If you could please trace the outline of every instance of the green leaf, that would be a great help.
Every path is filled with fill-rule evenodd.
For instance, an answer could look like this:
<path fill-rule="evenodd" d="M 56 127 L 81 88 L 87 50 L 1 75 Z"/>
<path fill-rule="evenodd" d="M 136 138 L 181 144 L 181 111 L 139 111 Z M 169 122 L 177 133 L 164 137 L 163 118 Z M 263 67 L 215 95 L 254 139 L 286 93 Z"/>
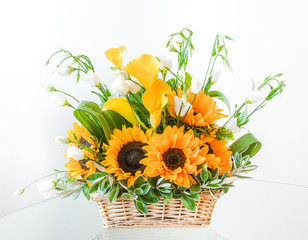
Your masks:
<path fill-rule="evenodd" d="M 112 203 L 116 201 L 118 197 L 119 190 L 119 186 L 117 183 L 112 189 L 110 193 L 109 194 L 109 202 Z"/>
<path fill-rule="evenodd" d="M 197 185 L 192 185 L 190 189 L 190 191 L 192 194 L 199 193 L 201 191 L 201 187 L 200 184 L 195 184 Z"/>
<path fill-rule="evenodd" d="M 217 179 L 219 176 L 219 168 L 215 168 L 217 169 L 214 169 L 211 173 L 213 179 Z"/>
<path fill-rule="evenodd" d="M 161 195 L 165 197 L 172 197 L 172 192 L 160 192 Z"/>
<path fill-rule="evenodd" d="M 206 187 L 213 188 L 217 189 L 215 188 L 221 188 L 221 185 L 217 184 L 210 184 Z"/>
<path fill-rule="evenodd" d="M 260 150 L 261 146 L 261 142 L 259 142 L 255 136 L 251 133 L 247 133 L 239 138 L 234 142 L 230 145 L 230 149 L 233 153 L 233 155 L 236 155 L 236 153 L 240 153 L 243 157 L 247 155 L 248 155 L 251 157 L 252 157 Z"/>
<path fill-rule="evenodd" d="M 156 183 L 155 178 L 149 177 L 147 175 L 147 181 L 149 185 L 153 188 L 157 187 L 156 186 Z"/>
<path fill-rule="evenodd" d="M 141 188 L 137 188 L 134 190 L 134 194 L 137 195 L 142 195 L 143 194 L 143 190 Z"/>
<path fill-rule="evenodd" d="M 132 196 L 128 193 L 124 193 L 120 196 L 123 198 L 127 200 L 129 200 L 131 197 Z"/>
<path fill-rule="evenodd" d="M 81 187 L 75 191 L 72 197 L 73 200 L 76 200 L 79 196 L 83 188 L 84 187 Z"/>
<path fill-rule="evenodd" d="M 82 189 L 83 191 L 84 196 L 89 200 L 90 200 L 90 196 L 89 192 L 90 188 L 88 185 L 89 184 L 85 184 Z"/>
<path fill-rule="evenodd" d="M 135 179 L 134 183 L 134 187 L 137 188 L 141 187 L 141 184 L 142 186 L 145 182 L 144 177 L 143 176 L 139 176 L 139 177 Z"/>
<path fill-rule="evenodd" d="M 222 189 L 225 195 L 229 190 L 231 188 L 222 188 Z"/>
<path fill-rule="evenodd" d="M 130 185 L 127 190 L 128 190 L 128 191 L 132 196 L 134 193 L 135 187 L 132 185 Z"/>
<path fill-rule="evenodd" d="M 228 100 L 221 92 L 217 91 L 211 91 L 206 94 L 213 98 L 216 98 L 222 101 L 223 102 L 224 102 L 228 109 L 229 115 L 231 112 L 231 108 L 230 104 Z"/>
<path fill-rule="evenodd" d="M 143 195 L 147 194 L 151 188 L 151 187 L 148 183 L 144 183 L 140 188 L 142 189 L 143 193 Z"/>
<path fill-rule="evenodd" d="M 102 172 L 96 172 L 90 175 L 86 178 L 86 181 L 93 182 L 97 179 L 105 176 L 109 174 Z"/>
<path fill-rule="evenodd" d="M 234 140 L 233 132 L 228 129 L 224 127 L 219 127 L 216 133 L 216 140 L 221 141 L 225 141 Z"/>
<path fill-rule="evenodd" d="M 200 196 L 197 194 L 187 194 L 187 198 L 188 197 L 191 199 L 200 199 Z"/>
<path fill-rule="evenodd" d="M 99 181 L 91 185 L 89 192 L 91 194 L 96 193 L 98 190 L 99 184 L 100 186 L 101 181 Z"/>
<path fill-rule="evenodd" d="M 152 197 L 150 194 L 146 194 L 148 195 L 143 195 L 139 196 L 139 199 L 143 201 L 144 203 L 153 204 L 157 203 L 159 202 L 159 198 Z"/>
<path fill-rule="evenodd" d="M 148 210 L 146 204 L 141 201 L 137 200 L 134 200 L 134 204 L 136 208 L 139 212 L 139 213 L 143 214 L 147 214 L 148 212 Z"/>
<path fill-rule="evenodd" d="M 158 197 L 159 198 L 161 196 L 159 191 L 156 189 L 150 189 L 149 193 L 154 197 Z"/>
<path fill-rule="evenodd" d="M 230 37 L 226 35 L 223 35 L 225 39 L 229 40 L 233 40 L 232 41 L 234 40 Z"/>
<path fill-rule="evenodd" d="M 188 74 L 190 73 L 185 72 L 185 82 L 184 80 L 185 88 L 188 89 L 192 86 L 191 85 L 192 77 Z"/>
<path fill-rule="evenodd" d="M 164 204 L 166 204 L 173 198 L 166 197 L 164 197 Z"/>
<path fill-rule="evenodd" d="M 248 117 L 248 109 L 246 106 L 246 108 L 243 112 L 238 115 L 237 120 L 237 126 L 240 127 L 246 124 L 246 122 L 247 124 L 249 120 Z"/>
<path fill-rule="evenodd" d="M 184 206 L 189 210 L 194 211 L 196 210 L 196 205 L 195 200 L 191 199 L 185 194 L 183 194 L 181 198 L 181 201 Z"/>
<path fill-rule="evenodd" d="M 205 182 L 207 181 L 209 176 L 207 171 L 204 169 L 203 168 L 200 174 L 201 179 L 204 183 Z"/>
<path fill-rule="evenodd" d="M 217 184 L 221 182 L 221 179 L 215 179 L 211 181 L 210 180 L 209 184 Z"/>
<path fill-rule="evenodd" d="M 166 188 L 166 189 L 171 187 L 171 183 L 165 183 L 161 184 L 157 187 L 160 188 Z"/>

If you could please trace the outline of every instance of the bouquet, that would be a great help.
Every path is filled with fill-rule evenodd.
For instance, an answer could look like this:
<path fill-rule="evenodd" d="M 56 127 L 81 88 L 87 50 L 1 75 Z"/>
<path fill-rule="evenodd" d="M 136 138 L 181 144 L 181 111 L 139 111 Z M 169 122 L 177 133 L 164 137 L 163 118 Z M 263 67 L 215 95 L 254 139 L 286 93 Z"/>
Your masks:
<path fill-rule="evenodd" d="M 42 181 L 38 188 L 45 197 L 49 197 L 52 191 L 56 190 L 59 196 L 77 198 L 82 192 L 86 198 L 107 199 L 112 204 L 119 199 L 131 201 L 141 215 L 146 215 L 150 206 L 162 201 L 164 205 L 176 200 L 190 211 L 196 211 L 196 203 L 202 193 L 207 193 L 215 200 L 222 192 L 227 193 L 237 178 L 247 178 L 244 174 L 257 168 L 250 160 L 260 149 L 261 143 L 249 132 L 235 140 L 232 133 L 239 132 L 244 125 L 248 123 L 255 112 L 261 109 L 271 100 L 282 91 L 285 84 L 278 79 L 282 74 L 267 77 L 259 86 L 253 84 L 251 93 L 246 95 L 246 99 L 232 110 L 225 94 L 211 88 L 216 81 L 213 71 L 217 60 L 221 60 L 227 69 L 231 69 L 226 43 L 232 39 L 225 35 L 216 35 L 208 66 L 202 83 L 197 82 L 186 69 L 190 58 L 195 49 L 192 40 L 193 32 L 187 28 L 179 32 L 171 34 L 166 46 L 170 54 L 177 58 L 177 66 L 173 66 L 171 58 L 167 56 L 157 57 L 147 54 L 140 55 L 123 64 L 126 46 L 105 50 L 105 56 L 112 64 L 111 69 L 114 73 L 114 79 L 111 85 L 107 86 L 96 73 L 91 60 L 86 55 L 74 55 L 68 50 L 60 49 L 48 59 L 47 64 L 57 56 L 59 61 L 54 72 L 63 76 L 76 77 L 76 84 L 81 79 L 88 81 L 94 89 L 91 93 L 97 96 L 98 102 L 80 101 L 71 95 L 50 85 L 44 87 L 53 94 L 52 101 L 61 106 L 72 108 L 75 117 L 80 123 L 73 123 L 73 127 L 68 131 L 66 136 L 55 138 L 59 143 L 67 144 L 65 171 L 56 170 L 49 176 L 54 175 L 54 179 Z M 216 101 L 224 103 L 227 111 L 218 108 Z M 21 195 L 27 187 L 18 190 L 13 196 Z"/>

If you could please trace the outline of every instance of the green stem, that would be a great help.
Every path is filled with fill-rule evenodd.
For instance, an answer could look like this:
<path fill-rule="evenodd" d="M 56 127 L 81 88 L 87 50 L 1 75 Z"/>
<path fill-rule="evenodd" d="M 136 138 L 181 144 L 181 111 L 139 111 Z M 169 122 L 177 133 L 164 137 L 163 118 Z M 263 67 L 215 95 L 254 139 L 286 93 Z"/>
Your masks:
<path fill-rule="evenodd" d="M 59 90 L 55 90 L 55 92 L 63 93 L 64 94 L 70 97 L 79 103 L 79 101 L 75 98 L 69 94 L 65 92 Z"/>
<path fill-rule="evenodd" d="M 76 109 L 75 107 L 68 103 L 66 103 L 66 106 L 71 107 L 71 108 Z"/>
<path fill-rule="evenodd" d="M 238 110 L 233 113 L 232 115 L 223 126 L 224 128 L 236 114 L 248 103 L 244 102 L 238 109 Z"/>
<path fill-rule="evenodd" d="M 263 100 L 251 113 L 246 117 L 248 118 L 255 112 L 260 109 L 258 108 L 260 107 L 268 100 Z"/>

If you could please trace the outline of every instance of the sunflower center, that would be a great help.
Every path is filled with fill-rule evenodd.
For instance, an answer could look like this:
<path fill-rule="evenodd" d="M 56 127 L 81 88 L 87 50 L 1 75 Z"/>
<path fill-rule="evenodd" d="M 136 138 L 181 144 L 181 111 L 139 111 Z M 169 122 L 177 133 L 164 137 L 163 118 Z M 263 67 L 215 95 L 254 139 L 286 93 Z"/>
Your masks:
<path fill-rule="evenodd" d="M 89 169 L 86 165 L 86 163 L 89 161 L 86 159 L 82 160 L 79 161 L 80 167 L 84 170 L 89 170 Z"/>
<path fill-rule="evenodd" d="M 146 151 L 141 148 L 147 144 L 137 141 L 133 141 L 123 145 L 123 146 L 118 155 L 118 162 L 120 167 L 123 171 L 132 173 L 133 174 L 139 170 L 143 170 L 145 166 L 139 163 L 145 156 Z"/>
<path fill-rule="evenodd" d="M 81 137 L 79 141 L 81 144 L 90 148 L 91 146 L 91 144 L 82 137 Z"/>
<path fill-rule="evenodd" d="M 178 168 L 179 167 L 184 167 L 186 159 L 186 157 L 184 153 L 181 149 L 175 148 L 170 148 L 162 155 L 163 159 L 164 162 L 168 169 L 172 171 Z"/>

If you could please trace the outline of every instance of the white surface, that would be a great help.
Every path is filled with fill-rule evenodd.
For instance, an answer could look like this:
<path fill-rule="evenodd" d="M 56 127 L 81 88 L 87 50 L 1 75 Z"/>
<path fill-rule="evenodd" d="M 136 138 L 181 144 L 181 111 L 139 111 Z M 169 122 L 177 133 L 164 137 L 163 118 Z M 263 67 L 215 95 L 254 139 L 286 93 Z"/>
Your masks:
<path fill-rule="evenodd" d="M 0 122 L 1 134 L 0 143 L 1 147 L 0 162 L 1 167 L 0 184 L 0 216 L 16 209 L 43 200 L 36 188 L 32 188 L 20 199 L 10 199 L 9 196 L 18 188 L 41 176 L 49 173 L 52 168 L 63 169 L 65 148 L 54 141 L 55 137 L 66 133 L 74 120 L 72 113 L 69 109 L 61 109 L 49 103 L 50 95 L 41 88 L 41 84 L 50 82 L 58 88 L 70 92 L 80 99 L 85 99 L 91 88 L 83 81 L 76 87 L 73 79 L 62 79 L 50 75 L 51 68 L 45 68 L 44 64 L 49 55 L 60 47 L 71 50 L 74 54 L 86 54 L 91 58 L 100 77 L 108 84 L 112 81 L 111 64 L 104 58 L 104 50 L 124 44 L 129 47 L 125 57 L 126 61 L 140 53 L 160 54 L 163 49 L 163 42 L 168 39 L 168 35 L 185 27 L 191 28 L 194 32 L 193 40 L 196 50 L 190 69 L 196 78 L 202 79 L 208 62 L 213 40 L 216 33 L 222 33 L 232 36 L 236 41 L 227 43 L 234 73 L 224 72 L 216 86 L 228 97 L 232 105 L 241 101 L 250 90 L 252 78 L 258 84 L 268 75 L 284 72 L 287 85 L 285 92 L 254 117 L 247 127 L 263 142 L 263 148 L 253 161 L 261 167 L 253 174 L 256 178 L 304 185 L 308 186 L 308 161 L 306 152 L 307 136 L 308 109 L 307 92 L 308 87 L 307 74 L 308 37 L 307 30 L 308 14 L 308 1 L 302 0 L 262 0 L 258 1 L 234 0 L 204 1 L 164 0 L 130 0 L 106 1 L 56 0 L 50 1 L 28 0 L 1 1 L 0 16 L 1 33 L 0 56 L 0 99 L 1 115 Z"/>
<path fill-rule="evenodd" d="M 273 240 L 300 240 L 307 239 L 308 233 L 308 224 L 307 220 L 308 210 L 307 206 L 308 198 L 308 188 L 254 181 L 239 181 L 237 188 L 232 189 L 228 194 L 222 196 L 215 207 L 210 228 L 179 229 L 175 228 L 157 229 L 101 229 L 102 219 L 94 202 L 88 202 L 82 198 L 75 201 L 68 199 L 64 200 L 54 199 L 25 209 L 0 219 L 0 239 L 9 240 L 29 239 L 34 240 L 52 240 L 59 239 L 92 240 L 157 239 L 181 240 L 186 239 L 223 240 Z"/>

